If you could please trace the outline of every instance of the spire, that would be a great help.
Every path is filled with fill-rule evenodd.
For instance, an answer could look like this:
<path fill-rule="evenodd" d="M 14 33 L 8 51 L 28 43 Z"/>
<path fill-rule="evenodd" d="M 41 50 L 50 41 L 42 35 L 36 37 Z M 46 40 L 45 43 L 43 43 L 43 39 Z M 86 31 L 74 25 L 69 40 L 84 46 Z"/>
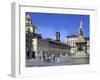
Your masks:
<path fill-rule="evenodd" d="M 82 19 L 81 17 L 80 23 L 79 32 L 79 36 L 82 36 L 83 38 L 83 28 Z"/>
<path fill-rule="evenodd" d="M 80 27 L 82 30 L 82 18 L 80 21 Z"/>

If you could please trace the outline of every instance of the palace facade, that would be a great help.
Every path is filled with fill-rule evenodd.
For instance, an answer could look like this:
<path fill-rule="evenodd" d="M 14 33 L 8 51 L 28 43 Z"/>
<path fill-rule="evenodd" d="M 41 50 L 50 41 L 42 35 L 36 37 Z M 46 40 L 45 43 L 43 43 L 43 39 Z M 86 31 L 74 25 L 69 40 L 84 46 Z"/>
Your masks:
<path fill-rule="evenodd" d="M 60 32 L 56 32 L 55 34 L 56 34 L 55 38 L 56 36 L 56 40 L 55 40 L 48 38 L 44 39 L 41 34 L 38 34 L 37 32 L 37 28 L 33 25 L 32 24 L 32 20 L 30 16 L 28 15 L 26 15 L 26 21 L 25 19 L 26 25 L 26 59 L 33 59 L 31 58 L 36 59 L 38 59 L 46 61 L 48 58 L 56 58 L 54 57 L 58 58 L 62 57 L 66 57 L 70 55 L 70 51 L 71 47 L 65 43 L 60 41 Z"/>

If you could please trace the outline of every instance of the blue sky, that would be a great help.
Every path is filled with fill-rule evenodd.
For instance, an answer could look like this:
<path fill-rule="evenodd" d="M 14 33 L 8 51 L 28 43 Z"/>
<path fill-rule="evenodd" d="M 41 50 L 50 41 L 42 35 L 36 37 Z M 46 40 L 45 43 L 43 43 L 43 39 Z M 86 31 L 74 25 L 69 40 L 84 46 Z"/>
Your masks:
<path fill-rule="evenodd" d="M 49 13 L 40 13 L 26 12 L 26 16 L 27 14 L 31 16 L 32 20 L 32 24 L 34 24 L 37 28 L 38 33 L 42 34 L 43 38 L 50 38 L 55 39 L 55 32 L 60 32 L 61 36 L 61 41 L 63 42 L 65 41 L 65 37 L 68 35 L 73 34 L 75 34 L 79 32 L 79 25 L 81 18 L 83 22 L 83 27 L 84 35 L 85 37 L 89 37 L 90 33 L 89 35 L 89 25 L 90 27 L 89 22 L 89 15 L 83 15 L 67 14 L 55 14 L 51 13 L 53 14 Z"/>

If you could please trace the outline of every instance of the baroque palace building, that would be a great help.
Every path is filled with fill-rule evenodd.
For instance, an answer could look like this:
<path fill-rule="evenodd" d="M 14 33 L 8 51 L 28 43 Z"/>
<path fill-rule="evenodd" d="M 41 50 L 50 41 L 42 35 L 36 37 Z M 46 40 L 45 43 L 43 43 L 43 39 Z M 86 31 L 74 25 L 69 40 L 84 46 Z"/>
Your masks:
<path fill-rule="evenodd" d="M 60 41 L 60 32 L 56 32 L 55 34 L 56 34 L 55 38 L 56 36 L 56 40 L 55 40 L 48 38 L 44 39 L 41 34 L 38 34 L 37 31 L 36 25 L 35 27 L 32 23 L 32 20 L 30 16 L 28 15 L 27 14 L 25 18 L 26 30 L 26 59 L 33 59 L 31 58 L 36 59 L 38 59 L 46 61 L 48 58 L 53 58 L 57 57 L 58 58 L 62 57 L 66 57 L 70 55 L 70 51 L 71 47 L 65 43 Z"/>

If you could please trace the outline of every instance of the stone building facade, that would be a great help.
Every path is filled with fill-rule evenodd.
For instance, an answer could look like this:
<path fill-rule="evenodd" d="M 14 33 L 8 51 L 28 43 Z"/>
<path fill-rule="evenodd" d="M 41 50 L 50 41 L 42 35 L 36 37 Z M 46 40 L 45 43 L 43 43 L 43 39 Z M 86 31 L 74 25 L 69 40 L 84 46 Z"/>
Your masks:
<path fill-rule="evenodd" d="M 30 16 L 28 15 L 26 16 L 25 17 L 25 24 L 26 28 L 25 26 L 26 38 L 26 58 L 32 58 L 33 50 L 33 46 L 35 46 L 31 43 L 33 43 L 33 38 L 35 37 L 33 37 L 36 33 L 36 28 L 33 24 L 32 26 L 32 21 Z"/>
<path fill-rule="evenodd" d="M 57 58 L 65 56 L 66 58 L 70 53 L 70 46 L 65 43 L 61 42 L 60 39 L 60 32 L 56 32 L 56 37 L 55 35 L 56 39 L 57 40 L 50 39 L 46 39 L 42 38 L 42 35 L 37 33 L 36 30 L 37 32 L 37 28 L 33 25 L 32 24 L 32 20 L 30 16 L 28 15 L 27 14 L 25 19 L 26 29 L 26 58 L 31 59 L 37 59 L 44 60 L 44 61 L 48 59 L 48 58 L 59 57 Z"/>
<path fill-rule="evenodd" d="M 65 57 L 69 56 L 70 52 L 70 46 L 65 43 L 62 43 L 62 42 L 49 39 L 44 39 L 40 38 L 36 37 L 38 38 L 34 38 L 34 43 L 35 47 L 34 45 L 35 58 L 37 58 L 41 60 L 48 60 L 46 59 L 50 58 L 57 57 L 55 58 Z"/>
<path fill-rule="evenodd" d="M 76 44 L 75 44 L 78 39 L 78 35 L 76 35 L 72 34 L 72 35 L 67 36 L 67 44 L 71 46 L 71 51 L 70 49 L 71 54 L 74 54 L 77 50 Z"/>

